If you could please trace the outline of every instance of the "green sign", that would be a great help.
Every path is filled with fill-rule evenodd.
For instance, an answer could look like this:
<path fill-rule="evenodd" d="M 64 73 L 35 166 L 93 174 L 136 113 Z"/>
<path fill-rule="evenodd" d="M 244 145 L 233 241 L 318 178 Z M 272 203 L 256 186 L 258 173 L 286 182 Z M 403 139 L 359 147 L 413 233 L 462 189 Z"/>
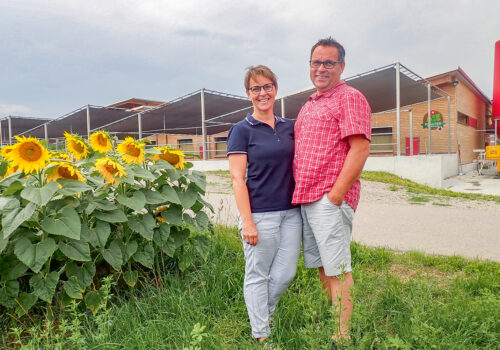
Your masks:
<path fill-rule="evenodd" d="M 442 115 L 437 111 L 433 110 L 431 110 L 431 129 L 441 131 L 443 127 L 445 124 L 443 121 Z M 424 129 L 429 127 L 428 126 L 428 122 L 427 113 L 424 117 L 424 120 L 422 124 L 421 124 Z"/>

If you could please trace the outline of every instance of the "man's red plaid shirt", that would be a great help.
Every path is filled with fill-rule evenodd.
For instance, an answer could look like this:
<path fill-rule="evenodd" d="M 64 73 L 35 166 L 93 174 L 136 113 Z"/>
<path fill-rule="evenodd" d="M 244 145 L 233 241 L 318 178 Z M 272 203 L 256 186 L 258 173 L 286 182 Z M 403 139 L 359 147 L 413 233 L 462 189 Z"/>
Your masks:
<path fill-rule="evenodd" d="M 316 93 L 310 96 L 298 115 L 295 125 L 295 152 L 293 168 L 296 185 L 292 201 L 293 204 L 310 203 L 319 200 L 325 193 L 329 192 L 339 175 L 350 147 L 346 137 L 353 135 L 364 135 L 366 139 L 371 140 L 371 109 L 364 96 L 357 90 L 347 85 L 344 81 L 340 81 L 336 86 L 320 95 Z M 360 182 L 358 178 L 343 199 L 355 210 L 359 201 L 360 191 Z"/>

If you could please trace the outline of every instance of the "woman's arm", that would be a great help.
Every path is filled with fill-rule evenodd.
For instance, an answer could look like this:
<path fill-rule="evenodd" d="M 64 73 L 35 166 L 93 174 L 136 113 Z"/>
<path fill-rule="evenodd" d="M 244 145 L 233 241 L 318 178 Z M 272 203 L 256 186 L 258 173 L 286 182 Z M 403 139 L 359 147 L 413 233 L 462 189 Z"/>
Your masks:
<path fill-rule="evenodd" d="M 258 234 L 256 226 L 253 221 L 252 216 L 249 196 L 248 189 L 245 182 L 245 178 L 247 162 L 247 154 L 229 154 L 229 162 L 230 174 L 233 186 L 234 194 L 236 202 L 242 221 L 242 231 L 243 239 L 248 243 L 252 245 L 256 245 L 258 241 Z"/>

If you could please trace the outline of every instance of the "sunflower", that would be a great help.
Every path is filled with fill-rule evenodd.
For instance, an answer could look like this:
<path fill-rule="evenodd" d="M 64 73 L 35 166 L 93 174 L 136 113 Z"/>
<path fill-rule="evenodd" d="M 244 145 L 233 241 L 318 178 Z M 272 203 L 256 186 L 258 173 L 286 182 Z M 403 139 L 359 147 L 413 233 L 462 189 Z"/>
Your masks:
<path fill-rule="evenodd" d="M 155 154 L 152 158 L 153 160 L 158 159 L 160 159 L 164 160 L 168 162 L 176 168 L 180 169 L 184 169 L 184 166 L 186 162 L 183 154 L 182 151 L 173 149 L 167 146 L 163 146 L 165 147 L 154 147 L 162 153 L 160 154 Z"/>
<path fill-rule="evenodd" d="M 3 147 L 0 152 L 0 155 L 4 158 L 6 159 L 7 154 L 11 152 L 14 146 L 15 145 L 10 145 Z"/>
<path fill-rule="evenodd" d="M 100 172 L 100 173 L 106 180 L 108 184 L 114 184 L 120 182 L 114 177 L 123 177 L 127 176 L 124 167 L 117 161 L 108 157 L 97 159 L 95 169 Z"/>
<path fill-rule="evenodd" d="M 18 171 L 18 166 L 13 166 L 9 165 L 7 169 L 5 174 L 4 177 L 7 177 L 13 174 Z"/>
<path fill-rule="evenodd" d="M 89 142 L 91 147 L 96 151 L 104 154 L 108 152 L 108 151 L 112 149 L 112 145 L 110 136 L 108 132 L 102 131 L 92 133 L 89 137 Z"/>
<path fill-rule="evenodd" d="M 59 159 L 68 160 L 69 162 L 70 158 L 69 155 L 63 152 L 55 151 L 50 151 L 50 158 L 53 159 Z"/>
<path fill-rule="evenodd" d="M 135 140 L 131 137 L 126 137 L 124 141 L 117 146 L 117 149 L 119 153 L 123 154 L 121 158 L 127 164 L 141 164 L 144 160 L 144 153 L 145 155 L 144 149 L 145 143 L 141 143 Z"/>
<path fill-rule="evenodd" d="M 83 159 L 87 157 L 89 153 L 88 147 L 85 143 L 79 136 L 65 132 L 64 131 L 64 135 L 66 139 L 66 145 L 67 151 L 73 155 L 76 160 L 78 160 Z"/>
<path fill-rule="evenodd" d="M 5 158 L 9 161 L 11 166 L 13 167 L 17 166 L 17 171 L 21 171 L 27 174 L 34 172 L 38 173 L 41 169 L 46 167 L 46 165 L 50 160 L 49 153 L 40 143 L 36 138 L 23 136 L 21 137 L 15 136 L 18 142 L 12 146 L 11 150 L 5 154 Z"/>
<path fill-rule="evenodd" d="M 72 164 L 65 162 L 54 162 L 55 166 L 47 170 L 46 175 L 47 173 L 47 182 L 54 181 L 61 178 L 66 179 L 78 180 L 79 181 L 86 182 L 86 179 L 82 175 L 78 169 Z"/>

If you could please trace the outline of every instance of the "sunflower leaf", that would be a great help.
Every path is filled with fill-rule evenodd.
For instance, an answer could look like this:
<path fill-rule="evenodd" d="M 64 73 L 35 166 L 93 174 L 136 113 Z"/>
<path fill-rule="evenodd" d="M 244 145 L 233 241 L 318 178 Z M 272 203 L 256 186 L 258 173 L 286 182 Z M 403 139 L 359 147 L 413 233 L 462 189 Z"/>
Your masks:
<path fill-rule="evenodd" d="M 2 220 L 3 228 L 2 226 L 3 234 L 3 238 L 8 238 L 18 227 L 32 216 L 36 208 L 36 204 L 30 202 L 26 207 L 22 209 L 12 210 L 9 211 L 2 216 Z"/>
<path fill-rule="evenodd" d="M 0 287 L 0 305 L 4 305 L 6 307 L 10 308 L 14 306 L 15 300 L 17 298 L 19 291 L 19 282 L 16 280 L 10 280 L 12 281 L 7 281 L 3 287 Z"/>
<path fill-rule="evenodd" d="M 121 267 L 123 260 L 122 252 L 120 246 L 120 242 L 117 238 L 116 240 L 112 241 L 108 249 L 103 250 L 102 254 L 104 259 L 116 270 L 118 271 L 122 268 Z"/>
<path fill-rule="evenodd" d="M 154 258 L 155 252 L 154 247 L 150 244 L 146 244 L 138 251 L 133 256 L 134 260 L 138 262 L 144 266 L 150 268 L 152 268 L 154 262 Z"/>
<path fill-rule="evenodd" d="M 57 284 L 59 280 L 59 276 L 56 271 L 52 271 L 44 277 L 40 272 L 39 274 L 32 276 L 29 282 L 30 285 L 33 289 L 35 295 L 46 302 L 51 303 Z"/>
<path fill-rule="evenodd" d="M 15 181 L 11 183 L 2 193 L 3 196 L 8 196 L 16 193 L 23 189 L 24 187 L 23 183 L 22 183 L 19 181 Z"/>
<path fill-rule="evenodd" d="M 38 273 L 47 260 L 49 259 L 57 248 L 55 241 L 50 237 L 36 244 L 32 244 L 28 238 L 23 238 L 17 241 L 14 247 L 14 253 L 18 259 L 36 273 Z"/>
<path fill-rule="evenodd" d="M 137 282 L 138 278 L 138 271 L 125 271 L 122 276 L 127 285 L 131 286 L 129 287 L 134 287 Z"/>
<path fill-rule="evenodd" d="M 69 262 L 66 266 L 65 272 L 67 277 L 70 278 L 74 276 L 76 277 L 81 288 L 84 289 L 90 285 L 96 272 L 96 268 L 93 262 L 89 261 L 80 266 L 73 262 Z"/>
<path fill-rule="evenodd" d="M 50 182 L 40 188 L 34 187 L 28 187 L 24 188 L 21 192 L 21 197 L 40 206 L 46 205 L 57 191 L 58 189 L 58 184 L 54 182 Z"/>
<path fill-rule="evenodd" d="M 168 211 L 163 211 L 161 215 L 164 220 L 168 223 L 173 225 L 182 226 L 182 210 L 177 206 L 171 206 L 171 207 L 166 210 Z"/>
<path fill-rule="evenodd" d="M 80 261 L 91 261 L 90 250 L 88 243 L 83 242 L 75 240 L 71 240 L 67 242 L 59 242 L 59 250 L 71 260 Z"/>
<path fill-rule="evenodd" d="M 63 283 L 64 292 L 65 291 L 71 298 L 76 299 L 82 299 L 83 297 L 84 288 L 81 287 L 78 280 L 76 276 L 73 276 Z"/>
<path fill-rule="evenodd" d="M 132 167 L 134 174 L 135 177 L 137 177 L 141 179 L 150 180 L 155 180 L 156 178 L 156 176 L 154 175 L 149 171 L 137 165 L 133 165 Z"/>
<path fill-rule="evenodd" d="M 60 194 L 64 196 L 69 196 L 84 192 L 91 190 L 92 190 L 92 187 L 83 182 L 77 180 L 67 179 L 58 179 L 57 181 L 62 187 L 63 188 L 59 189 L 58 194 Z"/>
<path fill-rule="evenodd" d="M 153 237 L 153 231 L 156 225 L 155 220 L 151 214 L 146 214 L 142 216 L 134 216 L 129 218 L 128 223 L 129 226 L 133 231 L 138 233 L 146 239 L 150 241 Z"/>
<path fill-rule="evenodd" d="M 181 202 L 177 193 L 174 188 L 168 185 L 166 185 L 162 187 L 162 193 L 166 200 L 172 203 L 179 204 L 181 204 Z"/>
<path fill-rule="evenodd" d="M 113 223 L 127 222 L 128 220 L 126 216 L 123 211 L 119 209 L 115 209 L 115 210 L 105 212 L 99 211 L 95 211 L 93 214 L 95 217 L 101 220 L 106 222 Z"/>
<path fill-rule="evenodd" d="M 94 228 L 90 230 L 89 235 L 89 243 L 96 248 L 101 247 L 99 248 L 104 248 L 111 232 L 111 229 L 109 223 L 102 221 L 97 221 L 97 222 Z"/>
<path fill-rule="evenodd" d="M 60 215 L 56 216 L 55 218 L 51 217 L 47 217 L 42 221 L 41 226 L 43 230 L 52 234 L 57 235 L 63 236 L 80 241 L 81 223 L 80 218 L 74 208 L 70 207 L 66 207 L 61 210 Z"/>
<path fill-rule="evenodd" d="M 166 203 L 165 202 L 167 201 L 163 194 L 159 192 L 150 190 L 151 189 L 141 189 L 141 191 L 145 196 L 147 205 L 148 204 L 153 204 L 153 205 Z"/>
<path fill-rule="evenodd" d="M 135 191 L 131 197 L 127 197 L 127 196 L 123 194 L 119 194 L 116 198 L 119 203 L 133 210 L 137 211 L 141 211 L 144 207 L 146 203 L 146 198 L 144 194 L 140 191 Z"/>
<path fill-rule="evenodd" d="M 27 313 L 36 302 L 38 298 L 34 293 L 30 293 L 22 292 L 18 297 L 16 300 L 16 311 L 19 317 Z"/>

